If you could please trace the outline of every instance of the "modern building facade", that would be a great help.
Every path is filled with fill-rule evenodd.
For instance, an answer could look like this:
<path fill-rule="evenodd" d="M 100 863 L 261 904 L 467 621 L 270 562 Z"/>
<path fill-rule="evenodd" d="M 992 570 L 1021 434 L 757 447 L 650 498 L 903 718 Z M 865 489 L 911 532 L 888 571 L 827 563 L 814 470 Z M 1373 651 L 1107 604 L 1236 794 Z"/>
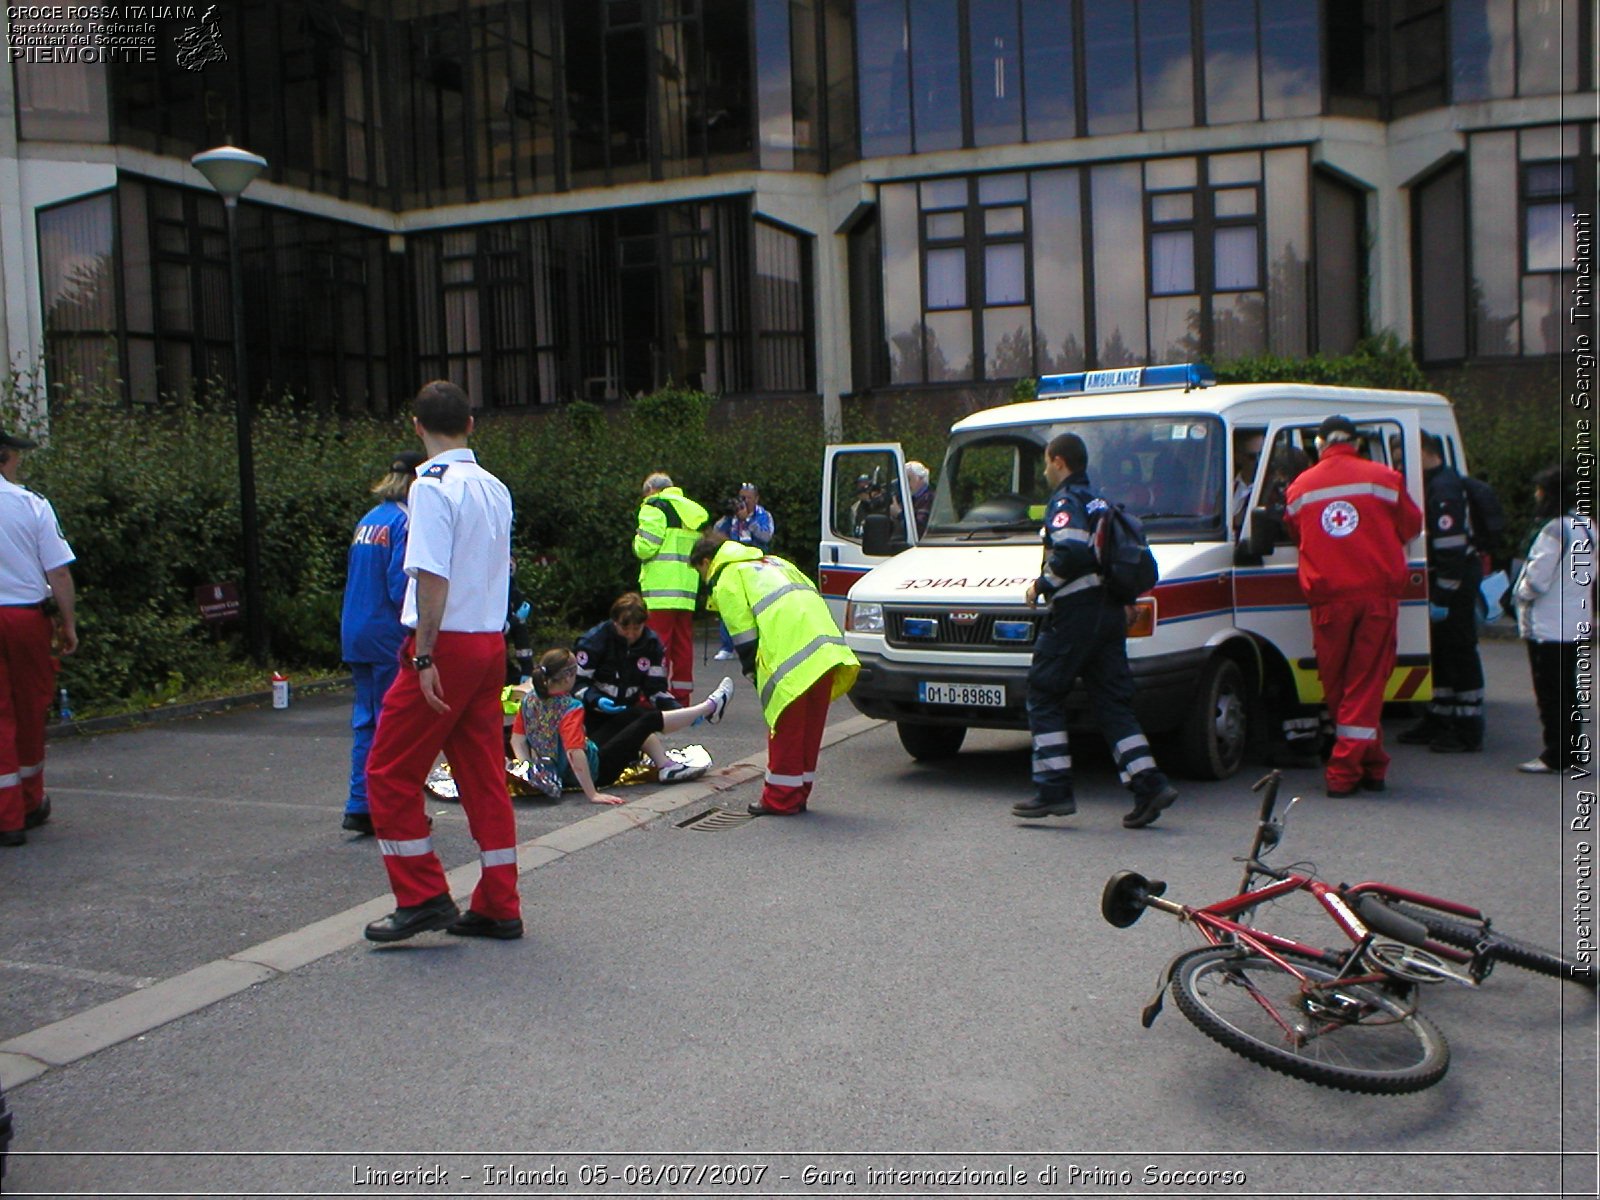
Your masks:
<path fill-rule="evenodd" d="M 187 162 L 196 151 L 232 142 L 271 162 L 240 206 L 252 375 L 336 412 L 390 412 L 424 377 L 454 377 L 485 408 L 512 409 L 633 394 L 675 381 L 731 397 L 817 396 L 831 421 L 852 396 L 991 390 L 1042 372 L 1259 353 L 1343 353 L 1367 332 L 1393 331 L 1427 364 L 1534 364 L 1556 353 L 1575 256 L 1574 215 L 1596 191 L 1595 0 L 225 0 L 209 7 L 159 6 L 149 24 L 63 31 L 47 4 L 11 17 L 0 113 L 0 264 L 4 280 L 3 348 L 14 367 L 42 364 L 53 387 L 75 377 L 106 380 L 139 404 L 232 372 L 227 248 L 221 203 Z M 70 35 L 100 36 L 101 53 L 72 53 Z"/>

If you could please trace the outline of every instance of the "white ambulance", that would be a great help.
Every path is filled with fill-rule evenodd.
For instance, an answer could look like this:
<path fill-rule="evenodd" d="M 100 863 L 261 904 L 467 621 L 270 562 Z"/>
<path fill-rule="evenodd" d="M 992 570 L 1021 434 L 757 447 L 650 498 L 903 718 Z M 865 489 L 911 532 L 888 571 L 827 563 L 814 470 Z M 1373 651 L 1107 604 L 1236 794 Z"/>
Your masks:
<path fill-rule="evenodd" d="M 1357 423 L 1364 455 L 1406 470 L 1408 490 L 1422 508 L 1420 434 L 1441 436 L 1447 463 L 1467 473 L 1459 433 L 1450 402 L 1437 394 L 1294 384 L 1217 385 L 1204 365 L 1180 364 L 1042 377 L 1037 400 L 979 412 L 953 425 L 925 532 L 918 534 L 903 494 L 903 453 L 898 444 L 828 446 L 824 473 L 819 583 L 863 668 L 850 698 L 863 714 L 895 722 L 904 748 L 919 761 L 955 754 L 969 727 L 1025 729 L 1025 681 L 1042 611 L 1025 604 L 1024 592 L 1041 568 L 1040 522 L 1050 490 L 1044 476 L 1044 448 L 1058 433 L 1075 432 L 1087 443 L 1091 483 L 1142 520 L 1160 569 L 1160 582 L 1134 607 L 1128 644 L 1138 716 L 1167 766 L 1197 778 L 1222 779 L 1239 769 L 1253 736 L 1271 738 L 1283 713 L 1321 702 L 1307 607 L 1297 582 L 1298 553 L 1276 519 L 1288 481 L 1316 460 L 1315 430 L 1335 412 Z M 1418 703 L 1431 697 L 1425 546 L 1421 535 L 1406 548 L 1411 574 L 1400 607 L 1398 658 L 1385 698 Z M 1073 724 L 1094 726 L 1080 687 Z"/>

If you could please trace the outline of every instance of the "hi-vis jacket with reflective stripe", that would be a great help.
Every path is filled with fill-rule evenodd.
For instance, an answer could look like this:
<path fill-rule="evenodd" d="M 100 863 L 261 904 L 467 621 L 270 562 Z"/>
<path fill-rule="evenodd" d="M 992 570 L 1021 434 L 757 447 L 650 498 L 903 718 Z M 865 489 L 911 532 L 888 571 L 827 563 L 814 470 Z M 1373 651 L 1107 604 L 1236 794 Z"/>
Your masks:
<path fill-rule="evenodd" d="M 1408 578 L 1405 546 L 1421 529 L 1422 517 L 1399 471 L 1358 457 L 1356 445 L 1347 442 L 1328 445 L 1316 465 L 1300 474 L 1288 487 L 1285 520 L 1292 538 L 1300 547 L 1299 582 L 1310 603 L 1389 596 L 1400 597 Z"/>
<path fill-rule="evenodd" d="M 783 710 L 835 667 L 831 688 L 833 700 L 847 693 L 854 683 L 860 667 L 815 587 L 793 564 L 753 547 L 730 541 L 722 545 L 712 562 L 710 608 L 719 612 L 736 647 L 756 646 L 756 679 L 768 728 L 774 728 Z"/>
<path fill-rule="evenodd" d="M 694 610 L 698 594 L 700 578 L 687 560 L 709 515 L 705 508 L 685 496 L 680 488 L 673 486 L 652 495 L 640 505 L 632 552 L 641 560 L 640 592 L 650 610 Z"/>

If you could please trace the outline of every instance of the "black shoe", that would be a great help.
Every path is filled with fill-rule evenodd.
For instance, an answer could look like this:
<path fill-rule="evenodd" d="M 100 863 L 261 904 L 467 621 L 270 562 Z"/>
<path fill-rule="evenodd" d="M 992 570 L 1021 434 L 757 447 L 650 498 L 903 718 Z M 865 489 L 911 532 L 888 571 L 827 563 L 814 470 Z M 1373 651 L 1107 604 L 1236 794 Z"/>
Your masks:
<path fill-rule="evenodd" d="M 1034 819 L 1049 816 L 1067 816 L 1075 814 L 1076 810 L 1075 800 L 1070 797 L 1052 800 L 1036 796 L 1030 800 L 1013 804 L 1011 811 L 1013 816 L 1024 819 Z"/>
<path fill-rule="evenodd" d="M 51 802 L 49 796 L 45 796 L 38 808 L 26 814 L 24 820 L 24 830 L 36 828 L 48 822 L 51 815 Z"/>
<path fill-rule="evenodd" d="M 1376 793 L 1384 792 L 1387 790 L 1386 781 L 1382 779 L 1364 778 L 1359 785 L 1360 789 L 1367 792 Z"/>
<path fill-rule="evenodd" d="M 420 905 L 408 907 L 402 906 L 389 915 L 365 926 L 365 938 L 377 942 L 390 942 L 404 940 L 424 932 L 447 929 L 461 916 L 460 911 L 448 893 L 441 893 Z"/>
<path fill-rule="evenodd" d="M 1396 737 L 1396 741 L 1401 744 L 1412 745 L 1429 745 L 1439 738 L 1442 732 L 1438 723 L 1426 719 L 1400 732 Z"/>
<path fill-rule="evenodd" d="M 0 830 L 0 846 L 17 847 L 26 844 L 27 839 L 24 830 Z"/>
<path fill-rule="evenodd" d="M 445 932 L 458 937 L 480 937 L 501 940 L 513 940 L 523 938 L 524 928 L 521 918 L 497 919 L 488 917 L 469 909 L 446 928 Z"/>
<path fill-rule="evenodd" d="M 1169 784 L 1151 796 L 1138 800 L 1132 810 L 1124 816 L 1122 823 L 1125 828 L 1143 828 L 1157 820 L 1161 812 L 1172 804 L 1178 797 L 1177 791 Z"/>
<path fill-rule="evenodd" d="M 1481 752 L 1482 748 L 1481 741 L 1475 744 L 1464 739 L 1458 734 L 1452 731 L 1443 734 L 1432 740 L 1429 746 L 1430 752 L 1452 754 Z"/>
<path fill-rule="evenodd" d="M 806 811 L 806 806 L 803 802 L 797 809 L 790 811 L 782 811 L 768 807 L 759 800 L 748 803 L 746 812 L 755 817 L 770 815 L 783 816 L 797 815 Z"/>
<path fill-rule="evenodd" d="M 343 830 L 354 832 L 361 835 L 375 835 L 375 830 L 370 813 L 346 812 L 343 817 L 341 826 Z"/>

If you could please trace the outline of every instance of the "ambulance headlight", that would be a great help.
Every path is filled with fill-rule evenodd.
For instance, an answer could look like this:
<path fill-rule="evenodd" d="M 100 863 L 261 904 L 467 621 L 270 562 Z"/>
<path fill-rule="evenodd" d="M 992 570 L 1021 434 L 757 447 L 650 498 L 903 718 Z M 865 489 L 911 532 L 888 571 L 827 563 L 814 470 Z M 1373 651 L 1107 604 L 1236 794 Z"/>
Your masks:
<path fill-rule="evenodd" d="M 846 617 L 846 631 L 867 633 L 883 633 L 885 628 L 883 605 L 878 603 L 856 602 L 847 602 Z"/>

